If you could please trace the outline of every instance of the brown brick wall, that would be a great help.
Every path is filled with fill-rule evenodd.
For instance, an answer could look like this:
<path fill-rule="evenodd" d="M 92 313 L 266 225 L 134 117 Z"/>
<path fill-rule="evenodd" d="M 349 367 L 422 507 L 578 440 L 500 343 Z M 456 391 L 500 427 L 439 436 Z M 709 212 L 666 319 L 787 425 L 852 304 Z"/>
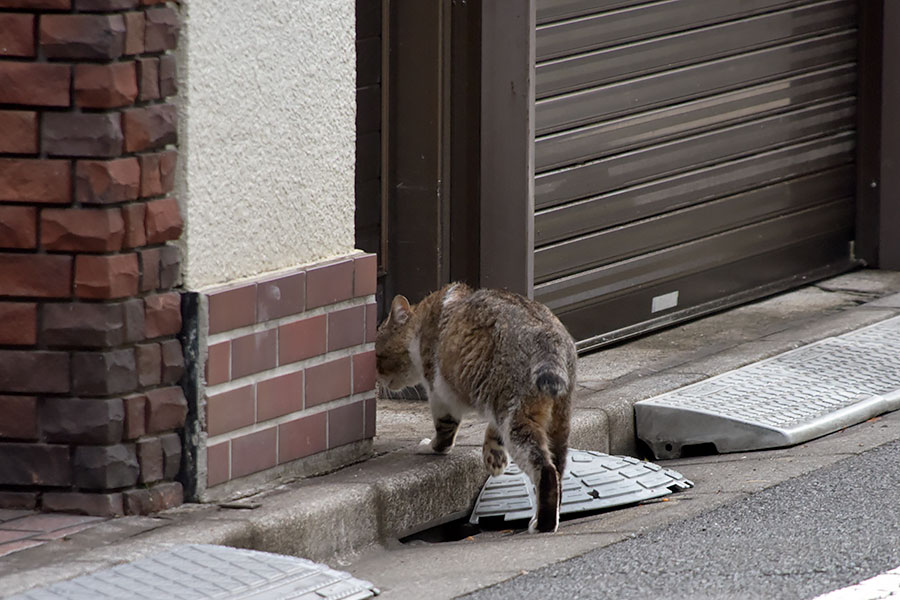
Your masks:
<path fill-rule="evenodd" d="M 177 200 L 171 196 L 177 156 L 174 55 L 179 33 L 177 4 L 151 0 L 0 0 L 0 211 L 0 506 L 24 506 L 98 514 L 146 513 L 182 502 L 181 484 L 176 482 L 182 455 L 180 431 L 188 408 L 179 381 L 185 368 L 184 355 L 177 337 L 181 328 L 180 294 L 172 290 L 179 282 L 180 252 L 172 243 L 181 236 L 182 222 Z"/>
<path fill-rule="evenodd" d="M 369 438 L 375 435 L 375 369 L 374 360 L 376 256 L 362 254 L 208 291 L 208 335 L 204 350 L 206 357 L 204 381 L 205 412 L 201 417 L 207 437 L 205 486 L 210 487 Z"/>

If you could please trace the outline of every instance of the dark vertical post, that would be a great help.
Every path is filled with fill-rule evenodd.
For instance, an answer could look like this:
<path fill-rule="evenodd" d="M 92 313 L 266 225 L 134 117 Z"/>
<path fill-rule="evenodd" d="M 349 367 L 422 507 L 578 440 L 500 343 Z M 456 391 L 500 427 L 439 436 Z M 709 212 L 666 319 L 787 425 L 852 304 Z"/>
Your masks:
<path fill-rule="evenodd" d="M 892 0 L 868 0 L 860 2 L 859 37 L 860 41 L 859 62 L 860 76 L 859 91 L 857 155 L 857 200 L 856 255 L 871 266 L 886 269 L 900 269 L 900 237 L 896 234 L 900 223 L 900 132 L 896 125 L 896 112 L 900 102 L 900 5 Z"/>
<path fill-rule="evenodd" d="M 881 130 L 882 134 L 880 163 L 881 183 L 879 240 L 879 268 L 900 270 L 900 128 L 897 121 L 900 104 L 900 4 L 895 0 L 888 0 L 884 3 L 883 26 Z"/>
<path fill-rule="evenodd" d="M 383 126 L 387 136 L 386 147 L 385 191 L 388 205 L 388 257 L 385 284 L 386 302 L 393 294 L 401 293 L 416 301 L 448 280 L 447 265 L 444 254 L 447 235 L 445 231 L 446 211 L 444 205 L 448 183 L 444 177 L 445 161 L 445 104 L 442 96 L 446 78 L 444 30 L 447 10 L 444 2 L 423 2 L 419 0 L 390 0 L 386 16 L 388 20 L 388 58 L 386 62 L 387 118 Z"/>
<path fill-rule="evenodd" d="M 533 272 L 534 104 L 535 24 L 535 0 L 483 0 L 481 13 L 480 218 L 480 284 L 486 287 L 504 288 L 530 296 L 533 292 Z"/>

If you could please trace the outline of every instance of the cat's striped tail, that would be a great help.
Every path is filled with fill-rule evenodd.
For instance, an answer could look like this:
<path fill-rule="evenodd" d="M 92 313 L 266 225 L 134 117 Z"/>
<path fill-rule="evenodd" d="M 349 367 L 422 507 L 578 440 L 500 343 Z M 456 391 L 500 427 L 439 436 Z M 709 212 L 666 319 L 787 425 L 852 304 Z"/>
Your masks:
<path fill-rule="evenodd" d="M 568 394 L 569 388 L 569 379 L 566 370 L 557 365 L 544 363 L 537 366 L 534 370 L 534 383 L 538 391 L 553 398 L 560 398 Z"/>

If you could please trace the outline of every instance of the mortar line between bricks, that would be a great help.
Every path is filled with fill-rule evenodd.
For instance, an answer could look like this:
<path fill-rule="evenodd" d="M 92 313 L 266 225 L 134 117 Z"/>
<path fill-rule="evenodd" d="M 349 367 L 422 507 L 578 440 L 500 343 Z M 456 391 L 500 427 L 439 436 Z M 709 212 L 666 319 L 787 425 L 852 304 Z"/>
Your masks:
<path fill-rule="evenodd" d="M 217 394 L 232 391 L 239 388 L 259 383 L 279 376 L 293 374 L 306 369 L 337 360 L 348 358 L 361 353 L 373 350 L 374 342 L 369 342 L 344 348 L 298 361 L 276 366 L 269 369 L 248 375 L 227 382 L 205 387 L 205 395 Z"/>
<path fill-rule="evenodd" d="M 208 335 L 206 345 L 211 346 L 217 343 L 231 340 L 235 338 L 258 333 L 262 333 L 311 318 L 350 308 L 367 305 L 375 302 L 374 294 L 357 297 L 320 307 L 309 309 L 299 313 L 233 329 Z M 202 294 L 207 295 L 204 291 Z"/>
<path fill-rule="evenodd" d="M 228 432 L 207 437 L 206 444 L 210 446 L 235 439 L 242 436 L 271 428 L 283 424 L 292 422 L 305 417 L 326 413 L 326 422 L 328 412 L 333 409 L 349 405 L 359 401 L 364 401 L 373 397 L 374 389 L 364 392 L 356 393 L 323 403 L 310 408 L 292 412 L 269 420 L 251 424 Z M 327 429 L 326 431 L 326 442 L 327 440 Z"/>

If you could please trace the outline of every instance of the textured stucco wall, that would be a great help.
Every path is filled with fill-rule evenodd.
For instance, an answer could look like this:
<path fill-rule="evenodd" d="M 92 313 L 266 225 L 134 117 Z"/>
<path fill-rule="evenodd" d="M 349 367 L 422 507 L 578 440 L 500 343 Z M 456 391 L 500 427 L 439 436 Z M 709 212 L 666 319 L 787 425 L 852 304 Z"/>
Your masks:
<path fill-rule="evenodd" d="M 227 0 L 221 1 L 191 0 L 182 4 L 183 29 L 180 50 L 180 152 L 179 194 L 186 219 L 184 282 L 190 290 L 352 252 L 354 243 L 355 84 L 355 0 Z"/>

